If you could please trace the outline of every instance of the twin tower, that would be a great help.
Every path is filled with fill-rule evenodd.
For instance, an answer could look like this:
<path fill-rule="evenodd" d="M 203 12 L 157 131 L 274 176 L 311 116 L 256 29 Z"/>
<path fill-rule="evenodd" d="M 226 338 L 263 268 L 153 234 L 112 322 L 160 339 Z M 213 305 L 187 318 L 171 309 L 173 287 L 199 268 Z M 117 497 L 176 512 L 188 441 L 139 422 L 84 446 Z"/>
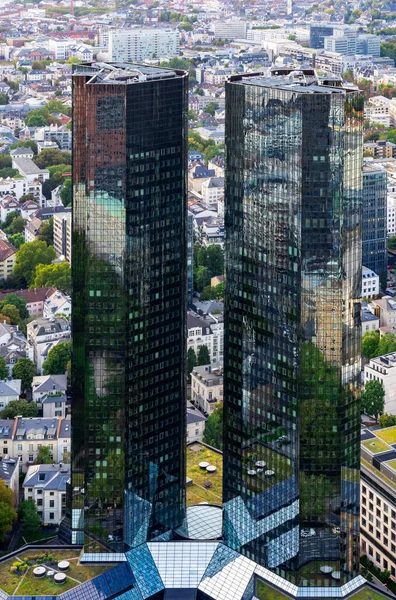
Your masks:
<path fill-rule="evenodd" d="M 226 83 L 226 160 L 225 195 L 226 271 L 224 361 L 224 453 L 223 544 L 292 582 L 302 573 L 311 586 L 345 584 L 357 574 L 359 559 L 360 350 L 361 222 L 363 101 L 358 92 L 336 80 L 320 81 L 312 70 L 283 70 L 231 76 Z M 73 283 L 72 424 L 73 428 L 72 471 L 67 520 L 74 543 L 83 543 L 86 553 L 122 553 L 151 540 L 170 540 L 185 518 L 187 235 L 187 143 L 188 75 L 182 71 L 130 64 L 94 63 L 74 66 L 73 81 Z M 339 577 L 325 584 L 317 563 L 330 564 Z M 269 477 L 254 466 L 260 460 L 274 473 Z"/>

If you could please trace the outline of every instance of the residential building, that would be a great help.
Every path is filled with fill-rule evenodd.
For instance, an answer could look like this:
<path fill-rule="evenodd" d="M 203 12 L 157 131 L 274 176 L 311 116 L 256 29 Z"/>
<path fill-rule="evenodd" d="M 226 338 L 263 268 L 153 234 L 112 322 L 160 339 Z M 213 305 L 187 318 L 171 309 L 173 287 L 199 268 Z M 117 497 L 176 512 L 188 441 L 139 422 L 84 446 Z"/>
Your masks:
<path fill-rule="evenodd" d="M 43 365 L 48 356 L 49 351 L 59 342 L 66 342 L 70 340 L 71 334 L 71 329 L 69 321 L 64 317 L 54 317 L 47 319 L 39 317 L 27 324 L 27 339 L 33 350 L 33 359 L 36 365 L 37 371 L 42 374 Z"/>
<path fill-rule="evenodd" d="M 380 381 L 383 387 L 385 394 L 385 401 L 384 412 L 390 414 L 396 415 L 396 353 L 390 353 L 385 355 L 370 359 L 369 363 L 364 366 L 364 381 L 365 385 L 368 381 L 375 380 Z"/>
<path fill-rule="evenodd" d="M 29 465 L 33 464 L 41 445 L 49 446 L 55 463 L 62 462 L 64 453 L 70 453 L 71 429 L 69 419 L 57 418 L 45 418 L 39 417 L 29 418 L 15 417 L 15 419 L 6 419 L 0 420 L 0 445 L 3 446 L 2 452 L 4 456 L 14 456 L 18 458 L 23 472 L 27 471 Z"/>
<path fill-rule="evenodd" d="M 67 386 L 67 378 L 65 374 L 61 375 L 57 375 L 35 376 L 32 383 L 32 397 L 33 401 L 39 404 L 42 403 L 42 399 L 50 394 L 66 394 Z"/>
<path fill-rule="evenodd" d="M 27 221 L 24 228 L 24 238 L 26 243 L 34 241 L 38 238 L 42 224 L 42 221 L 38 218 L 34 217 L 30 219 L 32 220 Z"/>
<path fill-rule="evenodd" d="M 396 327 L 396 300 L 395 300 L 389 296 L 384 296 L 382 299 L 372 300 L 372 304 L 374 308 L 375 314 L 379 319 L 379 323 L 380 327 Z"/>
<path fill-rule="evenodd" d="M 380 289 L 379 288 L 379 276 L 373 271 L 363 266 L 362 269 L 362 290 L 361 295 L 365 298 L 372 298 L 379 294 Z"/>
<path fill-rule="evenodd" d="M 63 256 L 67 262 L 71 263 L 71 232 L 72 216 L 70 212 L 65 213 L 58 213 L 53 216 L 53 232 L 54 248 L 58 257 Z"/>
<path fill-rule="evenodd" d="M 18 290 L 11 292 L 26 301 L 26 307 L 28 311 L 30 316 L 43 316 L 44 303 L 47 298 L 51 297 L 56 290 L 56 288 L 52 287 L 44 287 L 42 288 L 36 288 L 24 290 Z M 10 292 L 6 293 L 0 292 L 0 302 L 5 299 Z"/>
<path fill-rule="evenodd" d="M 381 277 L 387 270 L 387 171 L 379 165 L 366 162 L 363 167 L 363 209 L 362 232 L 362 259 L 363 263 L 367 268 L 372 270 Z"/>
<path fill-rule="evenodd" d="M 361 469 L 361 503 L 360 538 L 361 552 L 382 571 L 389 571 L 392 580 L 396 582 L 396 498 L 395 494 L 396 472 L 396 426 L 372 431 L 365 428 L 362 432 L 361 452 L 362 456 Z"/>
<path fill-rule="evenodd" d="M 195 366 L 191 374 L 191 398 L 193 405 L 200 409 L 206 415 L 211 415 L 219 402 L 223 402 L 223 369 L 222 364 L 217 364 L 213 365 Z"/>
<path fill-rule="evenodd" d="M 37 202 L 30 200 L 26 200 L 23 204 L 19 206 L 20 215 L 25 219 L 30 219 L 33 214 L 40 208 L 39 204 Z"/>
<path fill-rule="evenodd" d="M 387 233 L 388 237 L 396 235 L 396 193 L 388 191 L 387 198 Z"/>
<path fill-rule="evenodd" d="M 10 380 L 6 380 L 0 381 L 0 411 L 4 409 L 9 403 L 9 402 L 19 400 L 21 392 L 21 379 L 12 379 Z"/>
<path fill-rule="evenodd" d="M 195 314 L 188 312 L 187 317 L 187 349 L 192 348 L 198 357 L 200 346 L 207 346 L 212 363 L 217 363 L 220 359 L 219 342 L 220 334 L 214 335 L 210 322 L 209 322 Z M 215 342 L 215 337 L 216 339 L 216 345 Z"/>
<path fill-rule="evenodd" d="M 218 199 L 224 196 L 224 178 L 220 177 L 211 177 L 203 182 L 201 190 L 202 198 L 203 202 L 208 205 L 214 205 L 217 207 Z"/>
<path fill-rule="evenodd" d="M 54 393 L 49 392 L 42 397 L 41 402 L 42 416 L 45 418 L 66 417 L 67 409 L 67 397 L 65 393 L 58 392 Z"/>
<path fill-rule="evenodd" d="M 364 153 L 370 153 L 373 158 L 396 158 L 396 144 L 382 140 L 378 140 L 375 142 L 368 142 L 364 144 Z"/>
<path fill-rule="evenodd" d="M 12 168 L 17 169 L 22 176 L 27 179 L 28 182 L 34 182 L 38 180 L 42 183 L 49 179 L 50 174 L 48 170 L 39 168 L 30 158 L 23 158 L 16 156 L 12 156 Z"/>
<path fill-rule="evenodd" d="M 391 123 L 391 119 L 390 110 L 391 100 L 387 98 L 380 96 L 375 96 L 377 97 L 370 98 L 366 104 L 364 113 L 366 119 L 368 119 L 372 122 L 381 124 L 385 127 L 390 127 Z M 366 151 L 366 143 L 364 148 Z"/>
<path fill-rule="evenodd" d="M 157 58 L 161 59 L 174 57 L 179 55 L 179 32 L 175 30 L 155 29 L 142 29 L 120 29 L 109 31 L 108 50 L 107 54 L 109 62 L 127 62 L 134 61 L 138 62 L 153 58 Z"/>
<path fill-rule="evenodd" d="M 59 315 L 70 317 L 71 315 L 71 297 L 59 290 L 55 290 L 52 294 L 48 296 L 44 303 L 43 317 L 49 319 L 55 316 L 61 316 Z"/>
<path fill-rule="evenodd" d="M 246 39 L 247 23 L 244 21 L 235 21 L 225 21 L 223 22 L 219 21 L 214 23 L 214 37 L 217 39 L 233 40 L 236 39 Z"/>
<path fill-rule="evenodd" d="M 372 331 L 379 331 L 379 317 L 374 314 L 366 308 L 362 308 L 362 313 L 361 317 L 362 323 L 362 336 L 367 332 Z"/>
<path fill-rule="evenodd" d="M 72 132 L 64 125 L 49 125 L 41 128 L 37 128 L 34 133 L 34 139 L 38 142 L 56 142 L 58 147 L 62 150 L 71 150 L 72 140 Z"/>
<path fill-rule="evenodd" d="M 203 182 L 210 178 L 215 177 L 215 171 L 201 166 L 196 164 L 189 172 L 188 177 L 188 184 L 189 188 L 201 194 Z"/>
<path fill-rule="evenodd" d="M 187 433 L 186 444 L 191 443 L 197 441 L 202 442 L 206 422 L 206 418 L 191 402 L 187 401 Z"/>
<path fill-rule="evenodd" d="M 17 507 L 19 503 L 19 468 L 20 464 L 18 458 L 12 458 L 4 455 L 0 457 L 0 479 L 4 481 L 7 488 L 11 489 L 14 494 L 14 507 Z"/>
<path fill-rule="evenodd" d="M 4 280 L 8 278 L 15 266 L 16 260 L 16 255 L 17 251 L 15 247 L 7 241 L 3 240 L 0 240 L 0 280 Z"/>
<path fill-rule="evenodd" d="M 12 197 L 13 202 L 20 199 L 22 195 L 31 194 L 34 196 L 35 201 L 41 205 L 43 200 L 42 191 L 42 183 L 38 180 L 29 181 L 24 177 L 18 175 L 17 177 L 9 178 L 0 178 L 0 195 L 3 201 L 5 196 Z M 6 208 L 11 212 L 11 207 L 6 207 L 1 208 L 1 203 L 0 206 L 1 214 L 3 215 L 2 220 L 4 220 L 4 214 L 3 210 Z M 18 205 L 18 211 L 20 208 Z"/>
<path fill-rule="evenodd" d="M 225 214 L 226 238 L 224 376 L 224 431 L 223 520 L 225 544 L 287 580 L 298 581 L 303 566 L 306 586 L 322 587 L 328 584 L 318 572 L 318 560 L 326 560 L 343 573 L 343 582 L 358 582 L 360 427 L 359 401 L 361 325 L 360 319 L 363 120 L 363 99 L 358 91 L 318 79 L 313 69 L 273 68 L 270 78 L 251 73 L 232 76 L 226 83 L 226 141 Z M 319 503 L 313 498 L 320 480 L 323 484 Z"/>
<path fill-rule="evenodd" d="M 5 221 L 9 213 L 17 211 L 20 207 L 19 203 L 16 197 L 8 194 L 3 196 L 0 202 L 0 217 L 2 221 Z"/>
<path fill-rule="evenodd" d="M 73 183 L 75 192 L 73 203 L 72 387 L 73 391 L 73 453 L 76 477 L 70 489 L 77 499 L 68 506 L 68 523 L 73 525 L 72 539 L 80 541 L 96 515 L 98 502 L 106 507 L 106 517 L 88 552 L 102 552 L 102 545 L 115 552 L 134 547 L 181 524 L 185 513 L 185 461 L 186 395 L 185 382 L 186 348 L 185 341 L 187 294 L 187 193 L 185 176 L 187 168 L 187 104 L 188 76 L 184 71 L 129 64 L 98 64 L 73 66 Z M 99 485 L 107 476 L 112 487 Z"/>
<path fill-rule="evenodd" d="M 23 485 L 24 495 L 24 500 L 33 500 L 36 504 L 38 513 L 41 518 L 44 525 L 59 525 L 66 513 L 66 485 L 70 477 L 70 464 L 41 464 L 29 466 Z"/>

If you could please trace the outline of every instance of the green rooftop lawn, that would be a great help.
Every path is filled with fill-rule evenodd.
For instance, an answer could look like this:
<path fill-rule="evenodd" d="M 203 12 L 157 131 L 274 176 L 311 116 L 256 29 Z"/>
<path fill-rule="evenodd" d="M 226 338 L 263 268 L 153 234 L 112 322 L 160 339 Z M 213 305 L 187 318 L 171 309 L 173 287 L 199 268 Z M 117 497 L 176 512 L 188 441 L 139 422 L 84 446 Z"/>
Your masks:
<path fill-rule="evenodd" d="M 391 487 L 396 490 L 396 484 L 394 483 L 380 471 L 374 467 L 364 459 L 361 459 L 361 461 L 362 465 L 369 469 L 372 473 L 376 475 Z"/>
<path fill-rule="evenodd" d="M 14 594 L 31 596 L 38 595 L 57 595 L 99 575 L 114 566 L 107 564 L 103 566 L 83 565 L 79 563 L 80 550 L 56 550 L 52 552 L 50 548 L 43 547 L 43 550 L 30 550 L 19 554 L 0 564 L 0 588 L 10 595 Z M 69 560 L 70 568 L 65 572 L 67 579 L 64 584 L 56 584 L 50 577 L 36 578 L 33 574 L 33 570 L 38 564 L 58 572 L 57 563 L 61 560 Z"/>
<path fill-rule="evenodd" d="M 392 426 L 394 427 L 389 427 L 381 430 L 375 431 L 375 435 L 388 444 L 396 444 L 396 426 Z"/>
<path fill-rule="evenodd" d="M 222 506 L 222 485 L 223 463 L 223 455 L 197 443 L 187 446 L 187 477 L 192 478 L 193 484 L 187 487 L 187 506 L 197 505 L 201 502 L 209 502 L 207 503 Z M 215 474 L 208 473 L 199 467 L 199 463 L 204 461 L 218 468 Z M 212 487 L 208 489 L 204 488 L 204 481 L 211 481 Z"/>
<path fill-rule="evenodd" d="M 387 451 L 390 449 L 388 445 L 379 439 L 371 439 L 364 442 L 363 442 L 362 446 L 366 449 L 373 454 L 375 454 Z"/>
<path fill-rule="evenodd" d="M 396 460 L 391 460 L 393 461 L 389 461 L 385 463 L 385 464 L 391 468 L 396 471 Z"/>
<path fill-rule="evenodd" d="M 254 463 L 259 460 L 265 461 L 266 465 L 264 470 L 273 470 L 275 474 L 269 477 L 264 475 L 264 473 L 259 473 L 254 477 L 248 478 L 249 484 L 249 488 L 253 491 L 261 492 L 287 479 L 293 475 L 293 468 L 290 459 L 276 451 L 261 444 L 257 443 L 245 450 L 243 460 L 244 468 L 258 471 Z"/>
<path fill-rule="evenodd" d="M 289 600 L 290 597 L 273 588 L 262 581 L 258 579 L 256 586 L 256 596 L 261 600 Z M 368 586 L 364 586 L 363 588 L 351 596 L 350 596 L 348 600 L 388 600 L 388 597 L 380 593 L 380 591 L 375 590 Z"/>

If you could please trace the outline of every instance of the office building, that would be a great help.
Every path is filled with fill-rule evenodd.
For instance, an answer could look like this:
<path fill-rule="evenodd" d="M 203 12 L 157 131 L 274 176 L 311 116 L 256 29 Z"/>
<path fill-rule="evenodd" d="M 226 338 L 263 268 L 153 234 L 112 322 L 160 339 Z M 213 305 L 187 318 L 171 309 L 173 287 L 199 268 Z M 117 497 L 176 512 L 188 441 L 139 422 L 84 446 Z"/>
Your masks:
<path fill-rule="evenodd" d="M 372 431 L 365 429 L 362 433 L 361 453 L 362 457 L 361 474 L 361 552 L 382 571 L 389 571 L 392 580 L 396 582 L 396 497 L 395 493 L 396 475 L 396 426 Z"/>
<path fill-rule="evenodd" d="M 294 584 L 317 587 L 346 584 L 358 575 L 359 517 L 360 408 L 359 400 L 361 323 L 361 231 L 363 123 L 363 99 L 358 91 L 342 87 L 341 81 L 321 82 L 310 68 L 299 72 L 278 68 L 268 77 L 250 74 L 232 76 L 226 84 L 226 172 L 225 183 L 226 273 L 224 361 L 224 436 L 223 521 L 225 542 L 232 548 Z M 336 575 L 324 580 L 317 564 L 330 562 Z"/>
<path fill-rule="evenodd" d="M 334 25 L 322 24 L 324 25 L 310 25 L 310 47 L 316 49 L 324 49 L 324 41 L 325 37 L 332 36 L 335 29 Z"/>
<path fill-rule="evenodd" d="M 241 39 L 246 39 L 247 23 L 244 21 L 226 21 L 220 22 L 214 22 L 214 37 L 217 39 L 224 39 L 228 40 Z"/>
<path fill-rule="evenodd" d="M 378 36 L 369 34 L 365 35 L 358 35 L 356 31 L 346 30 L 335 30 L 333 34 L 327 37 L 324 37 L 324 48 L 326 51 L 335 52 L 345 55 L 369 55 L 375 58 L 380 56 L 380 40 Z"/>
<path fill-rule="evenodd" d="M 174 57 L 179 55 L 179 31 L 156 29 L 135 29 L 129 30 L 117 29 L 109 32 L 107 57 L 110 62 L 120 62 L 141 61 L 154 58 L 161 59 Z"/>
<path fill-rule="evenodd" d="M 74 133 L 73 164 L 74 207 L 73 216 L 72 311 L 73 341 L 72 364 L 73 410 L 72 482 L 66 523 L 72 526 L 74 542 L 85 538 L 85 552 L 120 552 L 138 545 L 180 525 L 184 516 L 186 407 L 185 401 L 187 274 L 187 204 L 186 199 L 187 145 L 187 72 L 127 64 L 92 63 L 74 67 L 73 77 Z M 101 509 L 105 515 L 97 528 L 97 513 Z"/>
<path fill-rule="evenodd" d="M 363 265 L 372 270 L 380 276 L 380 281 L 387 269 L 387 171 L 383 168 L 370 162 L 365 162 L 363 169 L 363 208 L 362 231 L 362 257 Z"/>
<path fill-rule="evenodd" d="M 364 381 L 365 385 L 368 381 L 375 380 L 380 382 L 385 393 L 384 413 L 396 415 L 396 354 L 395 352 L 372 358 L 364 367 Z M 390 298 L 389 302 L 396 312 L 396 301 Z M 394 333 L 396 328 L 389 326 L 388 332 Z"/>

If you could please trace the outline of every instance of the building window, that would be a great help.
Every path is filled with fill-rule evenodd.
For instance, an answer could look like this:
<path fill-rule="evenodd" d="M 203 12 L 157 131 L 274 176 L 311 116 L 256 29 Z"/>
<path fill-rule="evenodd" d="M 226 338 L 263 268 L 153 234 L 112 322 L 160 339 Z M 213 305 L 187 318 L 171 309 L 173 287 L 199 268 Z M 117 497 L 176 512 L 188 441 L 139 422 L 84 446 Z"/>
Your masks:
<path fill-rule="evenodd" d="M 28 462 L 33 462 L 34 459 L 32 454 L 29 454 L 28 458 Z"/>
<path fill-rule="evenodd" d="M 51 512 L 49 514 L 49 520 L 54 520 L 54 514 L 55 513 Z"/>
<path fill-rule="evenodd" d="M 51 507 L 49 508 L 54 508 L 54 500 L 50 500 L 49 506 Z"/>

